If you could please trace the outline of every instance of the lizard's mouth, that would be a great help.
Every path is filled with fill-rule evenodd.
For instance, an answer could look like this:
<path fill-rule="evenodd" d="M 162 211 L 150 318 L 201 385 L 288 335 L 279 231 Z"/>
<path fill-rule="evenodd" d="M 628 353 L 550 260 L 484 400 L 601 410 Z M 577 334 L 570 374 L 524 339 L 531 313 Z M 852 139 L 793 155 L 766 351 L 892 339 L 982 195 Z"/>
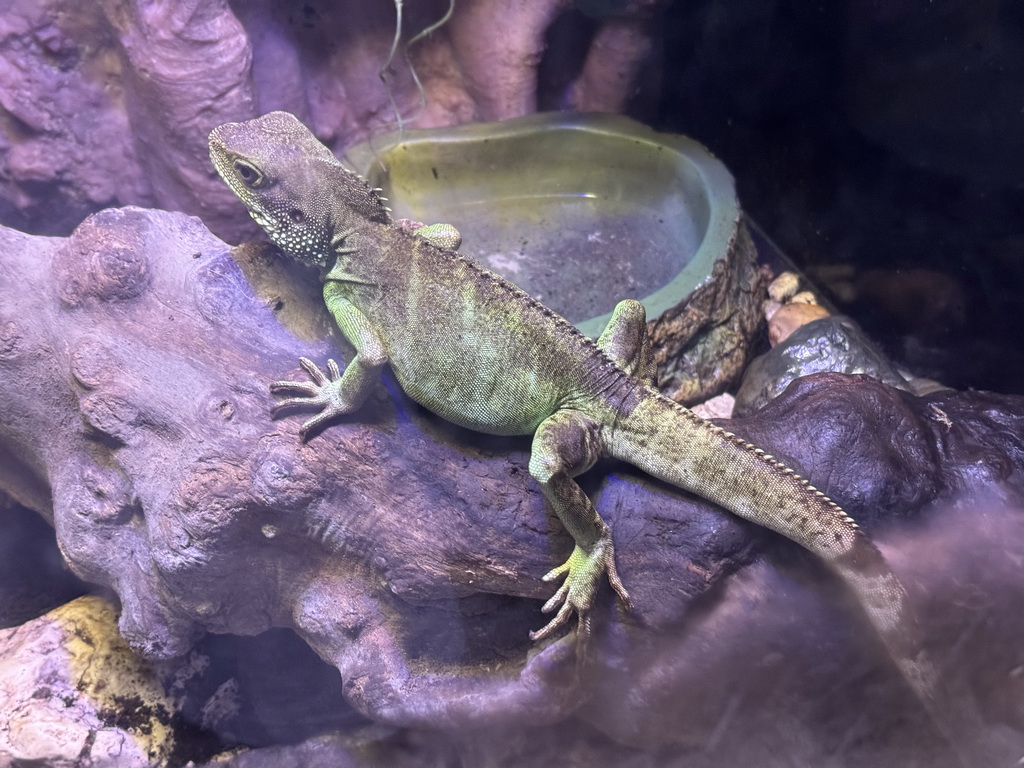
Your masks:
<path fill-rule="evenodd" d="M 241 123 L 230 122 L 222 124 L 212 129 L 208 138 L 208 143 L 211 153 L 216 152 L 225 157 L 228 153 L 227 147 L 231 140 L 232 136 L 242 127 Z"/>
<path fill-rule="evenodd" d="M 214 169 L 227 186 L 236 194 L 234 195 L 241 197 L 242 185 L 234 178 L 231 172 L 231 161 L 228 153 L 222 144 L 215 144 L 212 135 L 209 145 L 209 156 Z"/>
<path fill-rule="evenodd" d="M 250 216 L 260 227 L 269 232 L 274 229 L 273 222 L 266 216 L 262 212 L 249 208 L 248 212 Z"/>
<path fill-rule="evenodd" d="M 224 171 L 230 164 L 228 158 L 228 154 L 226 144 L 222 136 L 222 129 L 233 124 L 226 124 L 214 128 L 209 135 L 208 140 L 209 155 L 212 163 L 219 175 L 227 181 Z"/>
<path fill-rule="evenodd" d="M 239 127 L 239 123 L 227 123 L 214 128 L 210 133 L 208 139 L 208 151 L 211 162 L 216 172 L 232 191 L 243 200 L 247 199 L 244 195 L 247 189 L 234 171 L 234 164 L 238 157 L 230 148 L 233 130 Z"/>

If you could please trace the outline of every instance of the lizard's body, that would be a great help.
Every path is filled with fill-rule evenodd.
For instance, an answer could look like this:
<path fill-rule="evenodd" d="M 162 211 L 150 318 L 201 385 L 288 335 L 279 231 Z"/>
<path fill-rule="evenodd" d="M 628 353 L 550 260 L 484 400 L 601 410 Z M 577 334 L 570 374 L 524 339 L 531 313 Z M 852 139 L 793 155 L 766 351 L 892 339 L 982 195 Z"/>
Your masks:
<path fill-rule="evenodd" d="M 614 376 L 610 362 L 586 337 L 572 333 L 573 354 L 564 354 L 559 343 L 573 329 L 505 282 L 483 278 L 484 273 L 471 262 L 405 230 L 372 222 L 358 232 L 358 254 L 340 260 L 326 278 L 328 302 L 343 298 L 373 321 L 399 383 L 410 397 L 446 419 L 478 431 L 507 435 L 532 434 L 547 415 L 581 397 L 596 402 L 602 376 Z M 478 307 L 495 307 L 486 324 L 480 324 Z M 508 355 L 513 349 L 519 357 L 510 370 Z M 438 334 L 438 322 L 441 317 L 446 330 Z M 558 385 L 572 380 L 572 388 Z M 501 300 L 514 294 L 515 301 Z"/>
<path fill-rule="evenodd" d="M 578 613 L 580 637 L 585 641 L 595 589 L 605 573 L 625 605 L 630 602 L 616 572 L 610 531 L 572 477 L 590 468 L 602 455 L 614 456 L 794 540 L 826 561 L 854 591 L 908 681 L 927 704 L 932 695 L 933 673 L 921 653 L 905 592 L 873 544 L 837 505 L 771 456 L 660 395 L 645 379 L 649 364 L 642 307 L 634 301 L 620 304 L 606 331 L 596 343 L 515 286 L 438 243 L 430 232 L 394 226 L 383 203 L 362 179 L 348 171 L 291 114 L 273 113 L 247 122 L 221 126 L 211 134 L 211 156 L 218 171 L 282 249 L 297 260 L 323 268 L 326 305 L 358 353 L 342 375 L 331 361 L 329 377 L 305 359 L 302 363 L 314 382 L 277 382 L 272 388 L 300 394 L 277 405 L 314 403 L 324 410 L 304 425 L 302 433 L 362 404 L 382 365 L 388 362 L 407 395 L 443 417 L 472 429 L 495 434 L 534 434 L 530 471 L 577 544 L 569 560 L 544 578 L 567 577 L 545 610 L 560 606 L 557 616 L 534 637 L 547 637 Z"/>

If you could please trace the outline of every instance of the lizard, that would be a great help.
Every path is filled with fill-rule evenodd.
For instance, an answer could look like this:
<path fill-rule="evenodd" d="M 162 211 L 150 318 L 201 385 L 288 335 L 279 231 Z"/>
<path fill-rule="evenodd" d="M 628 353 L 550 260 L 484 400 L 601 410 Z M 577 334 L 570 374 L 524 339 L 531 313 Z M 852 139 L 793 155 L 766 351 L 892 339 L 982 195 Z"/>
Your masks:
<path fill-rule="evenodd" d="M 815 554 L 852 590 L 898 669 L 936 721 L 937 674 L 921 643 L 907 592 L 876 546 L 836 503 L 776 457 L 668 398 L 654 388 L 644 307 L 634 299 L 620 302 L 596 342 L 510 282 L 457 252 L 458 231 L 447 225 L 396 225 L 384 198 L 364 178 L 346 168 L 293 114 L 273 112 L 247 121 L 220 125 L 210 133 L 209 148 L 214 169 L 271 239 L 290 259 L 320 270 L 325 304 L 356 354 L 344 369 L 328 359 L 326 372 L 308 358 L 299 359 L 310 380 L 273 382 L 274 414 L 304 404 L 320 410 L 299 429 L 303 441 L 336 418 L 357 411 L 388 364 L 404 392 L 427 409 L 465 428 L 498 435 L 533 435 L 528 470 L 575 543 L 569 558 L 542 577 L 547 582 L 563 580 L 541 610 L 555 616 L 531 637 L 535 642 L 551 637 L 577 617 L 577 646 L 586 645 L 597 590 L 605 576 L 624 608 L 632 609 L 630 596 L 617 572 L 612 532 L 574 478 L 609 455 L 788 538 Z"/>

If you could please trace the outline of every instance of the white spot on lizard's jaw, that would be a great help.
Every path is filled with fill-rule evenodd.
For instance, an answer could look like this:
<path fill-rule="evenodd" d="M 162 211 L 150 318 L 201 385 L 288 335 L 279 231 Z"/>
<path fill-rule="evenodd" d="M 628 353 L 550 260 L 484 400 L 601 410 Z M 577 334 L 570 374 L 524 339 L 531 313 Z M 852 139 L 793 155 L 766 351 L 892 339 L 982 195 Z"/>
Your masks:
<path fill-rule="evenodd" d="M 250 208 L 249 207 L 248 211 L 251 218 L 260 226 L 265 229 L 271 227 L 271 222 L 261 213 Z"/>

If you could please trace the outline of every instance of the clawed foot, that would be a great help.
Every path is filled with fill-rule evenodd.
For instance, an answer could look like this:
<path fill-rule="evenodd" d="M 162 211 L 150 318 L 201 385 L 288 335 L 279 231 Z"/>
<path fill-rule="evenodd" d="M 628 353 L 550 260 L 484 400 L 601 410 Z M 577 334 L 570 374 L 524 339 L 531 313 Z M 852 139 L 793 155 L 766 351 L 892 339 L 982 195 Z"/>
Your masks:
<path fill-rule="evenodd" d="M 331 419 L 351 412 L 351 408 L 343 399 L 340 387 L 342 374 L 337 363 L 332 358 L 327 361 L 327 374 L 323 371 L 310 359 L 302 357 L 298 361 L 312 381 L 282 381 L 274 382 L 269 386 L 272 394 L 297 393 L 302 396 L 289 397 L 275 403 L 271 410 L 275 417 L 283 408 L 316 406 L 321 409 L 320 413 L 305 422 L 300 429 L 300 435 L 303 440 L 307 439 L 309 433 Z"/>
<path fill-rule="evenodd" d="M 557 607 L 559 611 L 548 624 L 536 632 L 531 632 L 530 636 L 533 641 L 540 641 L 550 636 L 568 623 L 573 613 L 578 616 L 577 649 L 585 649 L 590 633 L 590 614 L 599 582 L 603 574 L 607 573 L 609 582 L 626 610 L 632 611 L 632 602 L 618 575 L 614 560 L 614 551 L 610 536 L 607 532 L 589 554 L 577 545 L 565 563 L 549 572 L 543 577 L 543 581 L 552 581 L 564 575 L 565 580 L 557 591 L 542 607 L 542 612 L 549 613 Z"/>

